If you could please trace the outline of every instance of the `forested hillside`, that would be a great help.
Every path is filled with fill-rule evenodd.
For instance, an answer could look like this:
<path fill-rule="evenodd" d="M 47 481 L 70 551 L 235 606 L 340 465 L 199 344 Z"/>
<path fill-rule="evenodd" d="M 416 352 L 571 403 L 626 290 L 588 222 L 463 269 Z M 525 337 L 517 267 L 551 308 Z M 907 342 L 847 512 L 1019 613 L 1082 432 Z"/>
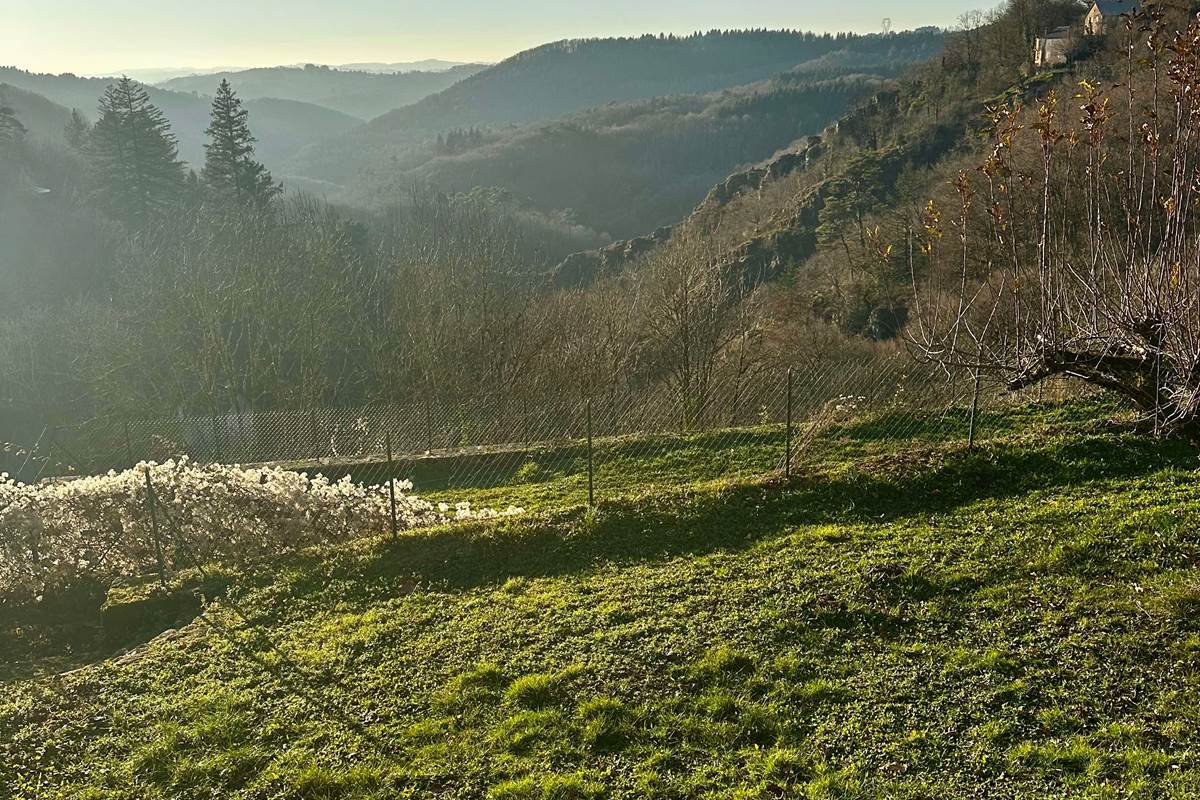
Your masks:
<path fill-rule="evenodd" d="M 927 31 L 880 37 L 817 37 L 803 34 L 737 33 L 678 39 L 645 38 L 563 44 L 531 51 L 418 104 L 376 120 L 341 141 L 316 144 L 290 165 L 291 172 L 321 179 L 320 193 L 342 202 L 368 206 L 384 205 L 416 182 L 449 192 L 468 191 L 477 186 L 497 188 L 527 200 L 544 214 L 563 216 L 598 233 L 620 237 L 637 235 L 679 219 L 713 184 L 738 166 L 762 160 L 800 137 L 818 132 L 861 96 L 879 87 L 879 81 L 940 52 L 942 33 Z M 752 72 L 774 68 L 786 70 L 762 80 L 738 84 Z M 314 167 L 314 161 L 331 157 L 341 164 L 333 173 Z M 769 46 L 751 56 L 740 48 L 757 37 Z M 629 57 L 647 70 L 606 66 Z M 690 90 L 706 83 L 725 87 L 716 92 Z M 653 98 L 619 102 L 624 96 L 644 94 Z M 681 63 L 693 71 L 685 75 L 675 74 Z M 712 56 L 701 68 L 697 54 Z"/>
<path fill-rule="evenodd" d="M 1002 219 L 1023 232 L 1013 240 L 991 220 L 986 167 L 1000 112 L 1025 131 L 1008 145 L 1021 159 L 1009 168 L 1038 163 L 1039 98 L 1117 83 L 1125 63 L 1142 97 L 1156 97 L 1149 67 L 1127 60 L 1119 37 L 1093 42 L 1059 75 L 1028 72 L 1029 35 L 1076 19 L 1074 4 L 1029 0 L 946 38 L 944 53 L 853 105 L 818 141 L 803 138 L 767 164 L 724 181 L 670 234 L 614 250 L 555 287 L 544 278 L 561 257 L 596 244 L 596 234 L 573 217 L 530 205 L 518 192 L 482 184 L 503 173 L 467 172 L 477 149 L 494 154 L 488 169 L 564 146 L 569 155 L 548 164 L 567 171 L 572 146 L 614 154 L 605 166 L 642 188 L 616 161 L 650 154 L 681 170 L 666 146 L 633 145 L 676 133 L 675 146 L 701 162 L 711 150 L 758 135 L 742 118 L 762 121 L 764 138 L 792 135 L 818 92 L 859 92 L 859 78 L 814 82 L 792 76 L 748 89 L 595 108 L 567 122 L 511 133 L 467 128 L 443 134 L 436 166 L 465 190 L 455 194 L 397 186 L 380 212 L 347 211 L 312 202 L 264 202 L 248 210 L 190 189 L 154 210 L 94 209 L 113 194 L 81 154 L 53 165 L 28 146 L 24 171 L 36 185 L 69 187 L 51 198 L 61 213 L 114 232 L 85 247 L 90 279 L 65 287 L 29 276 L 78 274 L 80 258 L 62 258 L 54 233 L 32 224 L 26 237 L 43 236 L 29 249 L 54 263 L 32 272 L 15 259 L 6 276 L 14 299 L 0 353 L 8 373 L 22 377 L 5 388 L 13 401 L 65 420 L 310 407 L 378 401 L 450 404 L 600 393 L 637 402 L 669 393 L 686 408 L 704 409 L 712 386 L 736 383 L 804 354 L 832 361 L 910 341 L 919 313 L 945 313 L 948 288 L 924 305 L 914 297 L 914 278 L 941 281 L 962 271 L 955 232 L 968 196 L 968 275 L 984 275 L 1007 254 L 985 235 L 996 230 L 1021 265 L 1050 250 L 1028 226 L 1040 217 L 1027 192 L 1040 184 L 1035 173 L 1005 186 L 1014 205 Z M 564 183 L 522 184 L 549 205 L 575 203 L 597 218 L 633 228 L 619 206 L 656 207 L 584 166 L 578 193 Z M 1047 111 L 1065 143 L 1088 133 L 1068 101 Z M 1076 198 L 1070 175 L 1087 174 L 1082 164 L 1040 180 Z M 650 49 L 698 47 L 706 41 L 742 42 L 737 35 L 680 42 L 654 39 Z M 1066 253 L 1081 245 L 1069 225 L 1054 222 Z M 1087 217 L 1087 207 L 1065 202 L 1054 213 Z M 18 193 L 14 200 L 35 220 L 34 197 Z M 135 344 L 123 332 L 130 329 L 154 332 Z M 754 153 L 727 150 L 722 158 L 750 160 Z M 488 80 L 490 69 L 458 86 Z M 780 43 L 810 40 L 780 33 Z M 589 189 L 604 197 L 587 206 Z M 1109 167 L 1128 157 L 1108 154 Z"/>
<path fill-rule="evenodd" d="M 589 91 L 606 93 L 677 90 L 685 73 L 691 82 L 743 81 L 749 71 L 772 70 L 765 81 L 723 91 L 632 102 L 589 110 L 568 120 L 522 130 L 430 127 L 422 148 L 443 152 L 429 164 L 428 180 L 462 181 L 451 196 L 393 182 L 383 213 L 339 212 L 314 203 L 285 203 L 232 215 L 211 201 L 175 214 L 149 214 L 126 239 L 121 218 L 97 213 L 85 198 L 102 187 L 82 164 L 59 180 L 86 188 L 53 196 L 61 213 L 102 220 L 114 236 L 88 248 L 90 278 L 67 291 L 23 279 L 23 262 L 9 267 L 15 302 L 1 358 L 22 381 L 8 385 L 10 400 L 66 419 L 288 407 L 424 397 L 442 402 L 482 394 L 560 395 L 584 388 L 632 397 L 665 390 L 701 403 L 707 385 L 781 363 L 796 344 L 817 336 L 825 353 L 857 352 L 893 335 L 902 314 L 898 278 L 876 284 L 832 270 L 801 283 L 730 280 L 722 265 L 755 229 L 817 239 L 811 230 L 789 224 L 787 214 L 809 181 L 832 177 L 859 152 L 904 139 L 920 142 L 931 160 L 968 145 L 972 119 L 986 97 L 1020 78 L 1018 56 L 982 58 L 1024 35 L 1004 29 L 1013 12 L 982 33 L 951 36 L 949 52 L 897 87 L 872 78 L 832 76 L 796 61 L 845 53 L 902 58 L 943 48 L 941 32 L 855 37 L 754 33 L 561 44 L 522 54 L 412 108 L 443 109 L 492 85 L 502 97 L 561 78 L 538 102 L 566 105 L 565 93 L 621 55 L 642 52 L 642 64 Z M 745 194 L 759 205 L 691 228 L 673 246 L 655 251 L 621 275 L 572 292 L 547 289 L 542 276 L 565 254 L 597 244 L 584 213 L 617 231 L 667 222 L 703 196 L 729 165 L 754 161 L 822 126 L 853 105 L 810 167 L 807 149 L 793 178 Z M 914 179 L 890 168 L 845 185 L 921 191 Z M 688 304 L 665 327 L 660 314 L 692 283 L 688 301 L 707 303 L 706 321 L 698 327 Z M 376 153 L 376 169 L 391 176 L 403 165 Z M 44 274 L 78 274 L 75 259 L 64 259 Z M 121 332 L 131 328 L 155 332 L 134 345 Z M 252 132 L 265 142 L 252 102 L 246 103 Z M 844 322 L 859 307 L 876 328 Z M 813 301 L 831 285 L 843 291 L 824 306 Z M 22 313 L 33 301 L 61 311 Z M 538 159 L 549 168 L 536 172 L 519 168 Z M 832 225 L 821 241 L 841 242 Z M 31 354 L 47 368 L 29 371 Z M 554 211 L 578 206 L 574 216 Z"/>
<path fill-rule="evenodd" d="M 882 79 L 858 76 L 811 82 L 789 76 L 707 95 L 681 95 L 629 104 L 610 105 L 545 124 L 525 127 L 509 133 L 467 132 L 463 142 L 442 140 L 437 157 L 417 168 L 395 176 L 384 193 L 417 180 L 450 192 L 468 191 L 475 186 L 501 186 L 548 211 L 569 209 L 575 221 L 613 236 L 632 236 L 681 219 L 704 193 L 736 165 L 757 162 L 801 136 L 817 132 L 862 97 L 881 88 Z"/>
<path fill-rule="evenodd" d="M 275 67 L 174 78 L 159 84 L 162 89 L 211 96 L 220 80 L 228 80 L 241 97 L 247 99 L 276 98 L 300 101 L 326 107 L 366 120 L 416 102 L 484 69 L 485 65 L 463 65 L 437 71 L 377 72 L 313 65 L 299 67 Z"/>
<path fill-rule="evenodd" d="M 314 141 L 346 132 L 360 123 L 361 119 L 320 106 L 291 100 L 259 99 L 246 102 L 258 135 L 260 156 L 273 166 L 283 162 L 301 147 Z M 13 68 L 0 67 L 0 82 L 40 95 L 61 106 L 78 110 L 89 119 L 95 119 L 98 100 L 113 79 L 97 78 L 81 78 L 71 74 L 57 75 L 36 74 Z M 152 100 L 167 116 L 178 139 L 182 158 L 194 165 L 203 163 L 204 130 L 207 124 L 210 100 L 188 94 L 149 87 L 148 91 Z M 211 81 L 211 90 L 215 90 L 219 79 Z"/>
<path fill-rule="evenodd" d="M 803 310 L 849 333 L 880 339 L 894 339 L 907 322 L 912 288 L 908 255 L 912 228 L 918 228 L 926 200 L 936 198 L 950 208 L 956 203 L 953 182 L 961 171 L 974 172 L 987 155 L 979 134 L 988 119 L 988 109 L 1032 103 L 1053 88 L 1068 97 L 1077 78 L 1116 79 L 1113 64 L 1121 49 L 1115 36 L 1106 49 L 1094 40 L 1078 53 L 1078 61 L 1058 73 L 1030 71 L 1025 43 L 1034 31 L 1045 31 L 1077 19 L 1074 2 L 1013 3 L 1004 12 L 948 37 L 944 57 L 919 66 L 852 109 L 817 140 L 799 142 L 774 160 L 727 178 L 673 228 L 570 257 L 559 266 L 555 278 L 562 286 L 580 285 L 636 267 L 639 259 L 653 259 L 670 250 L 672 235 L 687 241 L 701 232 L 720 259 L 754 282 L 781 278 Z"/>
<path fill-rule="evenodd" d="M 37 140 L 48 140 L 61 142 L 64 136 L 65 127 L 71 115 L 70 110 L 39 95 L 8 84 L 0 83 L 0 106 L 7 106 L 14 112 L 31 137 Z"/>
<path fill-rule="evenodd" d="M 438 94 L 373 120 L 347 137 L 313 146 L 288 166 L 294 173 L 337 183 L 362 180 L 400 168 L 409 168 L 426 161 L 437 135 L 472 127 L 500 128 L 550 119 L 605 104 L 681 94 L 704 93 L 758 82 L 837 52 L 844 54 L 834 73 L 819 77 L 859 72 L 859 57 L 875 63 L 882 54 L 898 67 L 933 56 L 941 42 L 939 31 L 873 37 L 766 31 L 736 31 L 699 34 L 689 37 L 653 37 L 563 41 L 520 53 Z"/>

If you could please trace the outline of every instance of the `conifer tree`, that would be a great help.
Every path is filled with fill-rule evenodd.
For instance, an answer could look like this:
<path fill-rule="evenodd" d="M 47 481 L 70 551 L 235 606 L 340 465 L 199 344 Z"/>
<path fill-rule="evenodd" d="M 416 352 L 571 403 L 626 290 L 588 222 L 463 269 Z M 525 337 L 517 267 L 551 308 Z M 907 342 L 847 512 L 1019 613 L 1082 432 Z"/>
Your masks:
<path fill-rule="evenodd" d="M 82 151 L 87 147 L 92 127 L 90 122 L 82 115 L 78 109 L 72 109 L 71 115 L 64 128 L 64 136 L 69 146 L 76 150 Z"/>
<path fill-rule="evenodd" d="M 184 184 L 184 164 L 178 159 L 177 142 L 163 113 L 151 103 L 146 88 L 126 77 L 107 88 L 99 104 L 100 116 L 90 135 L 88 148 L 101 199 L 119 216 L 133 226 L 139 225 L 154 213 L 170 205 L 179 199 Z"/>
<path fill-rule="evenodd" d="M 0 147 L 6 148 L 21 140 L 27 131 L 11 107 L 0 105 Z"/>
<path fill-rule="evenodd" d="M 257 205 L 265 204 L 282 190 L 265 167 L 253 159 L 255 139 L 248 126 L 248 113 L 227 80 L 222 80 L 212 104 L 211 121 L 206 133 L 210 141 L 205 144 L 206 158 L 200 177 L 204 185 L 219 196 L 241 203 Z"/>

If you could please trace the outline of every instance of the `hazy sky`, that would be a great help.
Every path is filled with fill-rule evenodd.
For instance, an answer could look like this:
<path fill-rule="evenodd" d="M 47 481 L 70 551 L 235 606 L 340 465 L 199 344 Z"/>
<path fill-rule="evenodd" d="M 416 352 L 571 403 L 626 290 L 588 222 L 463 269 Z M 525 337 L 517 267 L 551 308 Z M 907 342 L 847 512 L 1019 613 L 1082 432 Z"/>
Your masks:
<path fill-rule="evenodd" d="M 159 0 L 0 0 L 0 65 L 13 65 L 34 71 L 92 73 L 159 67 L 264 66 L 300 62 L 335 63 L 431 59 L 497 61 L 528 47 L 563 38 L 667 32 L 685 33 L 700 29 L 760 27 L 865 32 L 878 30 L 883 17 L 892 17 L 896 28 L 952 24 L 962 12 L 982 6 L 969 0 L 924 0 L 920 2 L 785 0 L 439 0 Z"/>

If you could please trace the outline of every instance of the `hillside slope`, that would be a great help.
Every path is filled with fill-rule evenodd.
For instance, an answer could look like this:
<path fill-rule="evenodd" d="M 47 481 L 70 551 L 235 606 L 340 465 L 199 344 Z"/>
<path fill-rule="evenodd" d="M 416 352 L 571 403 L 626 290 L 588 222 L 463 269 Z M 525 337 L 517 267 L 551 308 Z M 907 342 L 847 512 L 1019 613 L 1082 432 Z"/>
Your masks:
<path fill-rule="evenodd" d="M 772 157 L 727 177 L 709 190 L 702 201 L 672 224 L 664 224 L 650 234 L 614 242 L 603 248 L 570 255 L 554 269 L 554 282 L 560 286 L 585 286 L 604 276 L 616 275 L 656 248 L 668 244 L 675 233 L 690 227 L 722 228 L 727 248 L 723 258 L 757 280 L 776 277 L 803 263 L 818 252 L 821 214 L 829 194 L 848 180 L 854 182 L 855 157 L 867 152 L 873 167 L 871 180 L 882 186 L 894 186 L 903 173 L 929 170 L 969 148 L 969 121 L 983 104 L 964 103 L 933 120 L 925 120 L 894 139 L 878 135 L 903 116 L 910 85 L 901 84 L 874 94 L 816 136 L 802 137 Z"/>
<path fill-rule="evenodd" d="M 481 137 L 484 143 L 440 156 L 413 170 L 401 173 L 389 185 L 390 191 L 417 181 L 451 192 L 465 192 L 476 186 L 502 187 L 530 200 L 544 211 L 569 210 L 576 221 L 619 238 L 640 234 L 680 219 L 713 185 L 738 164 L 757 162 L 798 137 L 818 132 L 864 95 L 880 88 L 882 78 L 859 76 L 823 81 L 803 81 L 791 75 L 707 95 L 683 95 L 628 104 L 610 105 L 540 125 L 524 127 L 512 133 Z"/>
<path fill-rule="evenodd" d="M 309 148 L 289 166 L 294 173 L 337 183 L 355 180 L 395 162 L 402 169 L 426 160 L 420 152 L 440 133 L 479 126 L 496 128 L 542 121 L 612 102 L 624 102 L 671 95 L 709 92 L 757 82 L 839 52 L 837 75 L 857 71 L 857 58 L 875 61 L 882 52 L 892 61 L 912 63 L 914 52 L 932 54 L 940 44 L 941 32 L 927 31 L 888 37 L 835 36 L 781 31 L 712 32 L 684 38 L 648 36 L 628 39 L 574 40 L 550 44 L 518 54 L 420 102 L 379 117 L 348 136 Z M 814 77 L 830 77 L 817 71 Z"/>
<path fill-rule="evenodd" d="M 1115 81 L 1110 62 L 1120 52 L 1117 40 L 1089 39 L 1070 64 L 1051 72 L 1030 71 L 1027 33 L 1079 21 L 1076 3 L 1054 2 L 1035 7 L 1016 4 L 979 28 L 946 35 L 944 56 L 919 66 L 854 107 L 815 138 L 805 137 L 782 150 L 777 156 L 730 175 L 675 224 L 595 250 L 568 256 L 553 273 L 557 286 L 582 286 L 622 271 L 669 244 L 679 231 L 702 231 L 713 241 L 722 261 L 754 282 L 784 277 L 780 290 L 797 296 L 800 307 L 849 334 L 878 339 L 895 338 L 906 321 L 912 286 L 904 231 L 916 225 L 925 202 L 935 198 L 950 207 L 956 202 L 952 183 L 959 171 L 974 172 L 985 157 L 980 131 L 988 108 L 1033 103 L 1054 88 L 1067 97 L 1085 76 L 1100 85 Z M 868 231 L 880 236 L 890 261 L 885 266 L 871 253 Z"/>
<path fill-rule="evenodd" d="M 215 603 L 204 617 L 122 657 L 58 676 L 7 682 L 0 698 L 0 796 L 152 798 L 597 798 L 1194 797 L 1200 790 L 1200 681 L 1196 676 L 1200 491 L 1192 448 L 1149 440 L 1069 412 L 1000 417 L 1012 427 L 978 451 L 900 442 L 861 463 L 832 462 L 792 486 L 707 486 L 501 524 L 439 531 L 306 556 L 241 579 L 232 599 Z M 871 425 L 835 434 L 855 452 Z"/>
<path fill-rule="evenodd" d="M 5 83 L 0 83 L 0 105 L 12 108 L 16 115 L 31 137 L 36 140 L 57 142 L 63 140 L 65 126 L 70 117 L 70 110 L 39 95 Z"/>
<path fill-rule="evenodd" d="M 174 78 L 158 85 L 162 89 L 211 96 L 221 79 L 228 80 L 243 99 L 276 98 L 300 101 L 321 106 L 363 119 L 371 119 L 394 109 L 414 103 L 484 69 L 485 65 L 458 65 L 439 71 L 386 72 L 330 68 L 323 66 L 307 65 L 303 67 L 274 67 Z"/>

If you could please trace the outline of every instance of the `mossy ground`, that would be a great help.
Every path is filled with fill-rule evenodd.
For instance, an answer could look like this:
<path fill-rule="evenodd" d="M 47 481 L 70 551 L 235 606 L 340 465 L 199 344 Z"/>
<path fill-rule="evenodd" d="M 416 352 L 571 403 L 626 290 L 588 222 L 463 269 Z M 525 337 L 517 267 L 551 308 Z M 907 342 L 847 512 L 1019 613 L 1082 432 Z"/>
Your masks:
<path fill-rule="evenodd" d="M 8 682 L 0 695 L 0 795 L 46 798 L 475 798 L 1196 797 L 1200 792 L 1200 460 L 1190 446 L 1147 439 L 1071 408 L 1011 411 L 975 452 L 935 435 L 890 441 L 846 429 L 829 438 L 794 483 L 719 483 L 702 474 L 694 485 L 607 500 L 592 512 L 577 508 L 304 554 L 239 577 L 231 596 L 167 640 L 69 674 Z"/>

